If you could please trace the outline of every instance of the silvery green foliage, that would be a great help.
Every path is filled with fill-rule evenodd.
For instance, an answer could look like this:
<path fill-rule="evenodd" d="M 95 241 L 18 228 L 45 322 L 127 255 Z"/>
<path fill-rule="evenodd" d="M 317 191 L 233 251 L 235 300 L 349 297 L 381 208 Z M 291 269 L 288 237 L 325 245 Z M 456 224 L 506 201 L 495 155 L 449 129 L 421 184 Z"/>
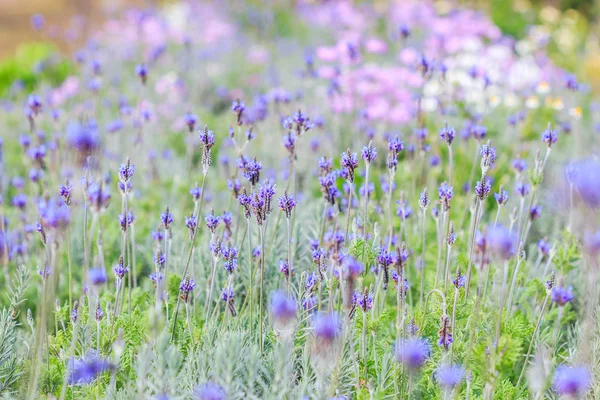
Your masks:
<path fill-rule="evenodd" d="M 0 312 L 0 394 L 14 390 L 13 386 L 22 372 L 20 364 L 22 360 L 17 357 L 16 346 L 17 339 L 16 326 L 16 322 L 8 310 L 4 309 Z"/>

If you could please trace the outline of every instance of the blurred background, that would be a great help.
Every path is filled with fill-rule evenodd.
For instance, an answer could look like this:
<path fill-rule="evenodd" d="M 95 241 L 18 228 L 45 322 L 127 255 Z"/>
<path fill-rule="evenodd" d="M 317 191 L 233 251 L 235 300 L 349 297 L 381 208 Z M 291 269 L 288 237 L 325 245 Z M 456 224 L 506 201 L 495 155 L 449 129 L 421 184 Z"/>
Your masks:
<path fill-rule="evenodd" d="M 69 57 L 59 57 L 59 55 L 69 55 L 93 33 L 94 29 L 112 16 L 130 7 L 176 7 L 178 2 L 173 0 L 0 0 L 0 97 L 16 81 L 22 82 L 26 87 L 32 87 L 39 78 L 57 82 L 69 73 Z M 593 91 L 600 94 L 600 27 L 598 23 L 600 15 L 600 0 L 472 0 L 468 1 L 432 1 L 442 13 L 456 5 L 477 9 L 487 14 L 504 33 L 518 39 L 528 35 L 548 41 L 547 51 L 556 64 L 574 73 L 581 79 L 590 83 Z M 284 28 L 293 23 L 294 4 L 316 2 L 308 0 L 248 0 L 244 1 L 218 0 L 238 10 L 251 10 L 273 14 L 265 22 Z M 385 1 L 364 1 L 357 0 L 353 3 L 371 3 L 378 9 L 385 10 L 393 0 Z M 244 18 L 240 11 L 240 18 Z"/>

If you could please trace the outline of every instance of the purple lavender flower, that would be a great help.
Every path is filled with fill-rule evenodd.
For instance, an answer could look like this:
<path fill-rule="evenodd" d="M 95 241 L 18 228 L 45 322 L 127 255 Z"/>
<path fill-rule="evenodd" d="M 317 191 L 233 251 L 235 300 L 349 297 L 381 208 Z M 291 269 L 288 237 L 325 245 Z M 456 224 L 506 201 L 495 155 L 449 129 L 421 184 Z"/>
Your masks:
<path fill-rule="evenodd" d="M 357 260 L 353 257 L 347 254 L 343 260 L 342 267 L 343 275 L 347 278 L 354 278 L 361 274 L 364 270 L 364 265 Z"/>
<path fill-rule="evenodd" d="M 486 199 L 491 189 L 491 186 L 488 180 L 484 180 L 484 182 L 478 181 L 476 182 L 475 191 L 476 196 L 482 201 Z"/>
<path fill-rule="evenodd" d="M 119 177 L 120 181 L 124 183 L 128 183 L 131 179 L 133 176 L 135 172 L 135 165 L 131 164 L 129 158 L 128 158 L 125 163 L 120 165 L 119 172 Z"/>
<path fill-rule="evenodd" d="M 367 145 L 369 146 L 364 146 L 362 151 L 361 156 L 365 161 L 367 164 L 371 164 L 375 160 L 377 156 L 377 152 L 375 147 L 372 146 L 372 142 L 371 142 Z"/>
<path fill-rule="evenodd" d="M 288 191 L 284 191 L 284 196 L 278 199 L 279 204 L 279 208 L 283 211 L 287 219 L 291 218 L 292 211 L 295 206 L 296 206 L 296 202 L 293 196 L 289 196 L 287 192 Z"/>
<path fill-rule="evenodd" d="M 119 223 L 122 231 L 127 231 L 129 227 L 134 221 L 134 216 L 132 212 L 128 212 L 127 215 L 127 219 L 124 214 L 119 214 L 118 217 Z"/>
<path fill-rule="evenodd" d="M 438 192 L 439 198 L 443 206 L 444 211 L 449 211 L 450 207 L 451 200 L 453 196 L 453 187 L 448 184 L 447 182 L 443 182 L 438 188 Z"/>
<path fill-rule="evenodd" d="M 594 209 L 600 207 L 600 174 L 594 172 L 600 170 L 600 162 L 594 159 L 587 159 L 574 164 L 571 169 L 572 178 L 570 182 L 573 186 L 574 191 L 577 195 L 579 200 L 585 205 Z"/>
<path fill-rule="evenodd" d="M 522 197 L 524 197 L 528 195 L 530 191 L 530 186 L 527 184 L 522 183 L 524 182 L 519 182 L 516 184 L 515 191 Z"/>
<path fill-rule="evenodd" d="M 346 174 L 347 178 L 350 183 L 354 183 L 355 171 L 358 166 L 358 158 L 356 153 L 351 153 L 348 148 L 347 152 L 342 153 L 340 163 L 341 166 L 344 170 Z"/>
<path fill-rule="evenodd" d="M 88 275 L 88 279 L 91 284 L 95 286 L 99 286 L 105 283 L 106 283 L 108 278 L 105 270 L 104 269 L 100 267 L 96 267 L 89 270 Z"/>
<path fill-rule="evenodd" d="M 102 184 L 94 183 L 88 187 L 87 194 L 90 205 L 91 210 L 97 213 L 103 212 L 108 206 L 111 198 L 110 190 Z"/>
<path fill-rule="evenodd" d="M 548 125 L 547 129 L 542 132 L 541 137 L 543 142 L 547 144 L 548 148 L 551 148 L 554 143 L 556 143 L 557 139 L 557 133 L 556 131 L 552 129 L 552 127 L 550 123 L 548 123 Z"/>
<path fill-rule="evenodd" d="M 521 158 L 517 158 L 512 161 L 512 167 L 519 173 L 523 172 L 527 167 L 527 164 L 525 160 Z"/>
<path fill-rule="evenodd" d="M 200 131 L 199 136 L 200 141 L 203 145 L 206 150 L 209 150 L 214 146 L 215 142 L 215 138 L 213 132 L 214 131 L 209 130 L 207 126 L 205 125 L 203 130 Z"/>
<path fill-rule="evenodd" d="M 405 365 L 408 368 L 412 370 L 417 370 L 421 368 L 430 356 L 430 347 L 429 343 L 426 339 L 416 338 L 400 340 L 396 345 L 395 350 L 395 360 L 400 363 Z"/>
<path fill-rule="evenodd" d="M 209 380 L 207 383 L 197 386 L 194 390 L 194 398 L 198 400 L 227 400 L 227 395 L 224 389 L 219 385 Z"/>
<path fill-rule="evenodd" d="M 440 138 L 444 140 L 449 146 L 451 145 L 455 137 L 456 133 L 454 128 L 453 127 L 449 127 L 447 123 L 446 123 L 444 129 L 443 127 L 440 131 Z"/>
<path fill-rule="evenodd" d="M 234 289 L 232 288 L 223 288 L 221 292 L 221 300 L 230 303 L 228 302 L 232 302 L 234 299 Z"/>
<path fill-rule="evenodd" d="M 45 280 L 50 276 L 51 272 L 50 267 L 46 264 L 45 263 L 43 269 L 40 269 L 39 265 L 37 268 L 38 272 L 38 274 L 43 278 L 41 279 Z"/>
<path fill-rule="evenodd" d="M 533 205 L 530 210 L 529 215 L 530 220 L 533 221 L 541 217 L 541 215 L 542 207 L 539 205 Z"/>
<path fill-rule="evenodd" d="M 124 276 L 129 270 L 129 266 L 124 266 L 122 260 L 117 264 L 113 266 L 113 271 L 116 279 L 121 280 Z"/>
<path fill-rule="evenodd" d="M 591 376 L 587 367 L 583 366 L 572 366 L 562 365 L 556 368 L 553 380 L 553 387 L 559 395 L 574 398 L 584 395 L 589 389 L 591 385 Z"/>
<path fill-rule="evenodd" d="M 42 102 L 40 96 L 39 96 L 35 94 L 30 94 L 28 97 L 27 102 L 27 106 L 30 111 L 32 115 L 37 116 L 42 110 Z"/>
<path fill-rule="evenodd" d="M 141 80 L 142 84 L 146 84 L 147 79 L 148 75 L 148 70 L 145 64 L 138 64 L 137 66 L 136 64 L 135 71 L 136 73 Z"/>
<path fill-rule="evenodd" d="M 191 112 L 187 112 L 184 116 L 184 121 L 187 126 L 190 133 L 193 132 L 194 129 L 197 122 L 197 116 Z"/>
<path fill-rule="evenodd" d="M 99 300 L 97 303 L 97 306 L 95 312 L 95 318 L 96 322 L 100 323 L 104 317 L 104 313 L 101 307 L 100 302 Z"/>
<path fill-rule="evenodd" d="M 221 249 L 221 254 L 224 260 L 224 267 L 229 274 L 233 273 L 237 267 L 237 263 L 238 249 L 232 246 L 223 246 Z"/>
<path fill-rule="evenodd" d="M 316 307 L 317 302 L 317 298 L 314 294 L 312 295 L 303 297 L 302 300 L 302 306 L 304 310 L 310 310 Z"/>
<path fill-rule="evenodd" d="M 71 122 L 67 127 L 66 140 L 69 145 L 85 156 L 94 151 L 100 146 L 100 139 L 95 122 L 90 120 L 85 123 Z"/>
<path fill-rule="evenodd" d="M 323 342 L 330 344 L 337 338 L 341 335 L 341 322 L 340 318 L 338 314 L 334 312 L 335 313 L 320 313 L 315 316 L 312 323 L 312 327 L 315 335 L 317 339 Z"/>
<path fill-rule="evenodd" d="M 308 293 L 309 292 L 315 287 L 318 277 L 317 279 L 317 275 L 315 272 L 311 272 L 306 276 L 305 285 L 305 289 Z"/>
<path fill-rule="evenodd" d="M 256 186 L 256 185 L 260 180 L 260 172 L 262 169 L 262 164 L 255 159 L 248 161 L 245 166 L 243 174 L 245 178 L 249 181 L 252 186 Z"/>
<path fill-rule="evenodd" d="M 356 290 L 353 295 L 353 304 L 360 308 L 365 312 L 368 310 L 372 309 L 373 305 L 373 292 L 369 291 L 365 288 L 364 294 Z"/>
<path fill-rule="evenodd" d="M 106 359 L 102 358 L 95 350 L 89 350 L 83 358 L 71 358 L 68 362 L 68 371 L 67 373 L 69 385 L 85 385 L 89 384 L 97 377 L 107 371 L 113 370 L 116 367 Z"/>
<path fill-rule="evenodd" d="M 440 385 L 446 390 L 451 390 L 459 384 L 463 380 L 465 373 L 464 368 L 460 366 L 455 364 L 449 365 L 443 365 L 439 367 L 436 371 L 435 376 Z"/>
<path fill-rule="evenodd" d="M 492 146 L 488 143 L 489 144 L 483 144 L 480 149 L 480 154 L 482 158 L 481 163 L 482 170 L 486 171 L 494 165 L 497 157 L 496 152 L 496 148 Z"/>
<path fill-rule="evenodd" d="M 551 249 L 551 243 L 544 239 L 540 239 L 537 244 L 537 246 L 539 250 L 542 255 L 548 255 Z"/>
<path fill-rule="evenodd" d="M 564 287 L 557 286 L 552 289 L 552 300 L 560 306 L 564 306 L 568 303 L 572 301 L 574 298 L 571 285 L 570 287 Z"/>
<path fill-rule="evenodd" d="M 160 218 L 164 228 L 167 230 L 169 229 L 174 220 L 173 214 L 169 213 L 169 208 L 167 207 L 165 212 L 161 213 L 161 214 Z"/>
<path fill-rule="evenodd" d="M 269 308 L 272 317 L 276 324 L 286 326 L 291 320 L 295 319 L 297 310 L 297 305 L 295 300 L 282 291 L 275 291 L 272 296 Z"/>
<path fill-rule="evenodd" d="M 291 268 L 289 263 L 287 259 L 285 260 L 280 260 L 280 271 L 286 278 L 286 280 L 289 280 L 290 275 L 293 273 L 293 268 Z"/>
<path fill-rule="evenodd" d="M 68 206 L 71 204 L 71 200 L 73 187 L 70 185 L 68 179 L 63 186 L 62 184 L 59 189 L 59 194 L 63 199 L 66 205 Z"/>
<path fill-rule="evenodd" d="M 186 276 L 181 282 L 179 287 L 180 293 L 181 291 L 180 297 L 184 302 L 188 302 L 190 295 L 190 294 L 194 289 L 196 285 L 194 280 Z"/>
<path fill-rule="evenodd" d="M 502 259 L 507 260 L 514 256 L 516 249 L 516 240 L 514 235 L 508 229 L 503 226 L 499 225 L 493 230 L 489 233 L 487 239 L 492 250 Z"/>
<path fill-rule="evenodd" d="M 498 193 L 494 193 L 494 196 L 496 200 L 499 207 L 501 207 L 505 205 L 508 200 L 508 193 L 507 191 L 502 189 L 502 187 L 501 187 Z"/>

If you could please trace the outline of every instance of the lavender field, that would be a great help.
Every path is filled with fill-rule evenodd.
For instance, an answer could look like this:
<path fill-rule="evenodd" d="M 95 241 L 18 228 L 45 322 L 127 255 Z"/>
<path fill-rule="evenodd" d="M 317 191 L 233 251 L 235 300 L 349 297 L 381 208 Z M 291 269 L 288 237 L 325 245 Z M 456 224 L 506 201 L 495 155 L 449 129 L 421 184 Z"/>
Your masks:
<path fill-rule="evenodd" d="M 66 52 L 47 54 L 26 76 L 0 90 L 0 391 L 2 398 L 29 399 L 600 399 L 600 160 L 599 155 L 600 105 L 591 85 L 550 54 L 556 36 L 532 25 L 520 38 L 505 33 L 485 12 L 446 2 L 305 2 L 269 4 L 189 1 L 151 9 L 129 9 L 116 12 L 81 42 L 73 41 Z M 40 13 L 30 19 L 35 35 L 50 43 L 56 36 Z"/>

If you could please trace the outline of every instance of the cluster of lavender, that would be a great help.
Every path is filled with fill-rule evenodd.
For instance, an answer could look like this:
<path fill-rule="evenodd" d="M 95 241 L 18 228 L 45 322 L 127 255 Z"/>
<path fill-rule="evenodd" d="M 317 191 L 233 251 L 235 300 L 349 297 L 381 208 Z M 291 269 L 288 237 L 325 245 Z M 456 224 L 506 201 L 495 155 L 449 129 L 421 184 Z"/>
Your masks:
<path fill-rule="evenodd" d="M 58 87 L 41 86 L 35 94 L 15 91 L 0 113 L 8 121 L 1 149 L 0 253 L 5 283 L 13 289 L 19 265 L 39 270 L 30 302 L 10 301 L 14 320 L 28 306 L 24 358 L 14 390 L 63 398 L 133 397 L 169 398 L 182 394 L 200 399 L 267 398 L 514 398 L 558 395 L 573 398 L 600 395 L 595 363 L 600 355 L 600 339 L 597 335 L 600 178 L 593 131 L 598 105 L 590 102 L 584 86 L 542 56 L 546 42 L 505 38 L 485 15 L 460 8 L 442 15 L 432 5 L 400 1 L 383 14 L 339 2 L 298 6 L 296 25 L 309 26 L 313 49 L 306 52 L 303 64 L 294 51 L 307 43 L 287 43 L 291 65 L 277 59 L 279 39 L 264 44 L 236 25 L 236 14 L 210 4 L 179 4 L 182 15 L 206 15 L 200 31 L 190 16 L 178 22 L 159 12 L 130 12 L 109 23 L 74 56 L 77 71 Z M 250 46 L 239 48 L 242 36 Z M 36 29 L 44 29 L 37 15 Z"/>

